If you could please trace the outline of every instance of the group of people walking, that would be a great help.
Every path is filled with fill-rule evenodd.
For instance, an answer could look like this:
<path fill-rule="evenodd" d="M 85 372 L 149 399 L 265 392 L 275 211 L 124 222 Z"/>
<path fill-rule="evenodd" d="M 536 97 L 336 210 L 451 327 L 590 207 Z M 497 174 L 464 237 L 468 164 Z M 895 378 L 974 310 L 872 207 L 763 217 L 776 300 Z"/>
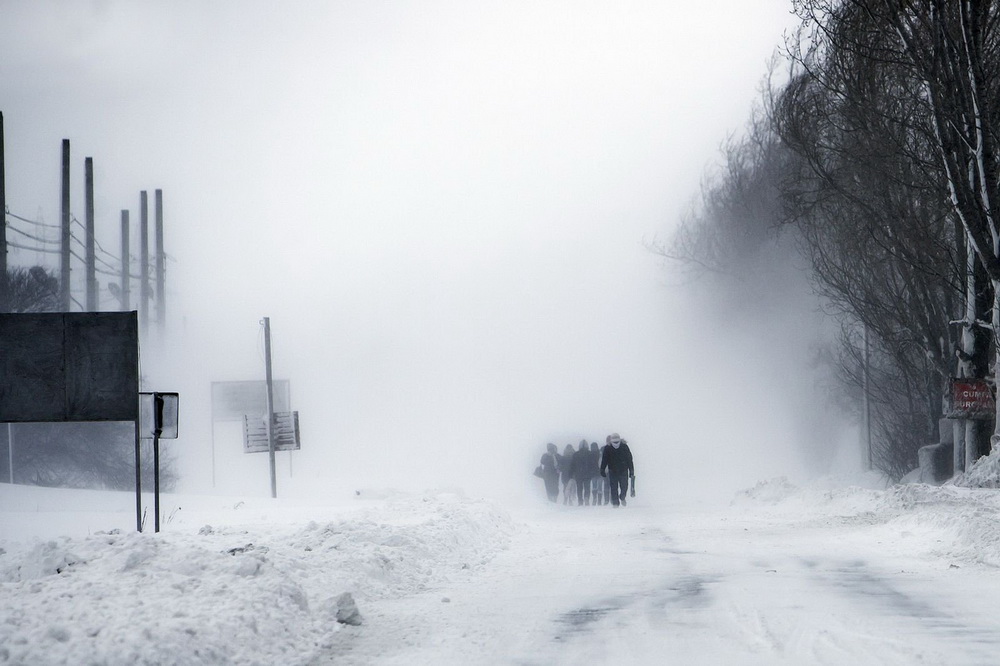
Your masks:
<path fill-rule="evenodd" d="M 605 505 L 609 503 L 615 507 L 626 505 L 630 487 L 634 498 L 634 466 L 631 452 L 626 441 L 616 433 L 606 436 L 606 445 L 601 449 L 595 441 L 588 445 L 587 440 L 581 440 L 576 451 L 569 443 L 561 454 L 554 443 L 549 443 L 534 474 L 544 481 L 548 500 L 558 503 L 561 489 L 563 504 L 574 504 L 574 494 L 577 505 Z"/>

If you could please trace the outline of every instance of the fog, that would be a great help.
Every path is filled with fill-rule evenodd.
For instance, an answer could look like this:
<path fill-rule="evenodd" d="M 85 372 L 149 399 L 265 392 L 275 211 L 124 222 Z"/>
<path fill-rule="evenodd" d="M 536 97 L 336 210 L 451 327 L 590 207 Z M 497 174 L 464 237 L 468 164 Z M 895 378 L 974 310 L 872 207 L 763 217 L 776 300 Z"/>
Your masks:
<path fill-rule="evenodd" d="M 19 215 L 58 221 L 60 141 L 72 140 L 74 215 L 83 220 L 83 158 L 95 158 L 97 239 L 109 251 L 118 247 L 119 210 L 130 208 L 136 241 L 140 190 L 163 189 L 167 266 L 167 317 L 163 333 L 144 331 L 143 389 L 181 393 L 180 438 L 163 446 L 176 458 L 183 492 L 268 494 L 267 454 L 243 454 L 239 424 L 212 422 L 210 382 L 264 378 L 262 317 L 270 317 L 274 377 L 290 380 L 292 407 L 300 412 L 302 450 L 278 455 L 278 496 L 385 487 L 457 487 L 471 493 L 541 494 L 540 482 L 530 476 L 547 441 L 563 446 L 620 432 L 632 446 L 642 491 L 725 489 L 778 474 L 806 474 L 834 457 L 826 447 L 841 436 L 838 423 L 825 421 L 807 358 L 815 329 L 795 315 L 811 308 L 808 293 L 792 289 L 805 310 L 784 307 L 729 322 L 701 306 L 707 293 L 680 279 L 646 245 L 669 236 L 726 136 L 744 126 L 769 59 L 793 21 L 787 1 L 692 3 L 626 2 L 315 2 L 25 3 L 0 0 L 0 110 L 4 115 L 8 208 Z M 13 251 L 11 265 L 36 264 L 36 253 Z M 74 292 L 82 292 L 82 265 L 73 263 Z M 103 288 L 102 308 L 117 307 Z"/>

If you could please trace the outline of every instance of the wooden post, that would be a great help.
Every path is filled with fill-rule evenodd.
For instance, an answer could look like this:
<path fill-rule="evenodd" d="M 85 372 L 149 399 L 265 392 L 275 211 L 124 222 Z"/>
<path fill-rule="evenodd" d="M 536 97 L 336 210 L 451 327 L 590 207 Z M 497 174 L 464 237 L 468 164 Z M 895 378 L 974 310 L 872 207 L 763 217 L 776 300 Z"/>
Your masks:
<path fill-rule="evenodd" d="M 0 111 L 0 311 L 6 311 L 8 307 L 8 279 L 6 227 L 5 171 L 3 115 Z"/>
<path fill-rule="evenodd" d="M 150 294 L 149 276 L 148 209 L 147 191 L 141 191 L 140 200 L 140 289 L 139 301 L 140 330 L 142 335 L 147 331 L 149 322 L 148 309 Z"/>
<path fill-rule="evenodd" d="M 130 310 L 130 241 L 129 210 L 121 210 L 121 263 L 120 279 L 121 311 L 126 312 Z"/>
<path fill-rule="evenodd" d="M 164 245 L 162 189 L 155 189 L 155 229 L 156 247 L 155 268 L 156 290 L 156 309 L 157 327 L 162 337 L 165 328 L 166 320 L 165 295 L 165 256 Z"/>
<path fill-rule="evenodd" d="M 86 205 L 85 240 L 86 311 L 95 313 L 98 309 L 98 299 L 96 273 L 95 235 L 94 218 L 94 188 L 93 157 L 85 157 L 85 197 Z"/>
<path fill-rule="evenodd" d="M 69 312 L 71 300 L 70 283 L 71 230 L 70 223 L 70 143 L 69 139 L 63 139 L 62 143 L 61 214 L 61 259 L 60 282 L 60 307 L 63 312 Z"/>

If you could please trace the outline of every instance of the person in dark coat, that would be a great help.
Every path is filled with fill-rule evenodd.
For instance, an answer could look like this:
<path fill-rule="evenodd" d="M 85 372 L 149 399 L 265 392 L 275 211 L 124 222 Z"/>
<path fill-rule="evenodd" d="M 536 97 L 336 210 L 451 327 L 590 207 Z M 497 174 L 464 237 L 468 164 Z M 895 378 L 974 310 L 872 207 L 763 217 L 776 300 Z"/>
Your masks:
<path fill-rule="evenodd" d="M 541 471 L 541 477 L 544 482 L 548 499 L 552 502 L 556 502 L 559 494 L 559 479 L 560 477 L 557 464 L 557 449 L 554 443 L 548 443 L 546 453 L 542 455 L 540 463 Z"/>
<path fill-rule="evenodd" d="M 559 461 L 559 465 L 563 488 L 563 504 L 571 504 L 573 497 L 573 489 L 572 487 L 575 483 L 572 472 L 575 452 L 571 444 L 567 444 Z"/>
<path fill-rule="evenodd" d="M 577 500 L 579 506 L 590 505 L 591 501 L 591 481 L 594 471 L 594 465 L 592 461 L 591 454 L 586 440 L 581 440 L 578 448 L 573 457 L 572 468 L 571 472 L 573 477 L 576 482 Z"/>
<path fill-rule="evenodd" d="M 588 460 L 590 466 L 592 500 L 594 505 L 600 505 L 608 503 L 609 492 L 605 492 L 605 488 L 608 483 L 606 477 L 602 477 L 599 470 L 601 456 L 601 452 L 597 442 L 590 443 L 590 450 Z"/>
<path fill-rule="evenodd" d="M 611 504 L 615 507 L 627 505 L 626 497 L 630 479 L 634 477 L 634 468 L 632 455 L 626 441 L 620 438 L 617 432 L 607 437 L 607 443 L 603 450 L 600 468 L 601 477 L 607 475 L 610 483 Z"/>

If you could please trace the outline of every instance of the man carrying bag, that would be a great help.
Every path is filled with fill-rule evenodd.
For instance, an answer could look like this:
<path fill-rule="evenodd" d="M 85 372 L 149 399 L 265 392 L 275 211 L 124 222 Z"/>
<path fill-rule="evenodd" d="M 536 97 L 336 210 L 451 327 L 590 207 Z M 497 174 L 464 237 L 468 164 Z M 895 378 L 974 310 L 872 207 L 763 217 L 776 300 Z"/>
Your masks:
<path fill-rule="evenodd" d="M 607 476 L 610 482 L 610 492 L 612 505 L 615 507 L 627 505 L 626 497 L 629 489 L 629 480 L 634 478 L 634 467 L 632 455 L 626 441 L 621 438 L 617 433 L 613 433 L 607 437 L 607 443 L 602 452 L 600 471 L 602 477 Z"/>

